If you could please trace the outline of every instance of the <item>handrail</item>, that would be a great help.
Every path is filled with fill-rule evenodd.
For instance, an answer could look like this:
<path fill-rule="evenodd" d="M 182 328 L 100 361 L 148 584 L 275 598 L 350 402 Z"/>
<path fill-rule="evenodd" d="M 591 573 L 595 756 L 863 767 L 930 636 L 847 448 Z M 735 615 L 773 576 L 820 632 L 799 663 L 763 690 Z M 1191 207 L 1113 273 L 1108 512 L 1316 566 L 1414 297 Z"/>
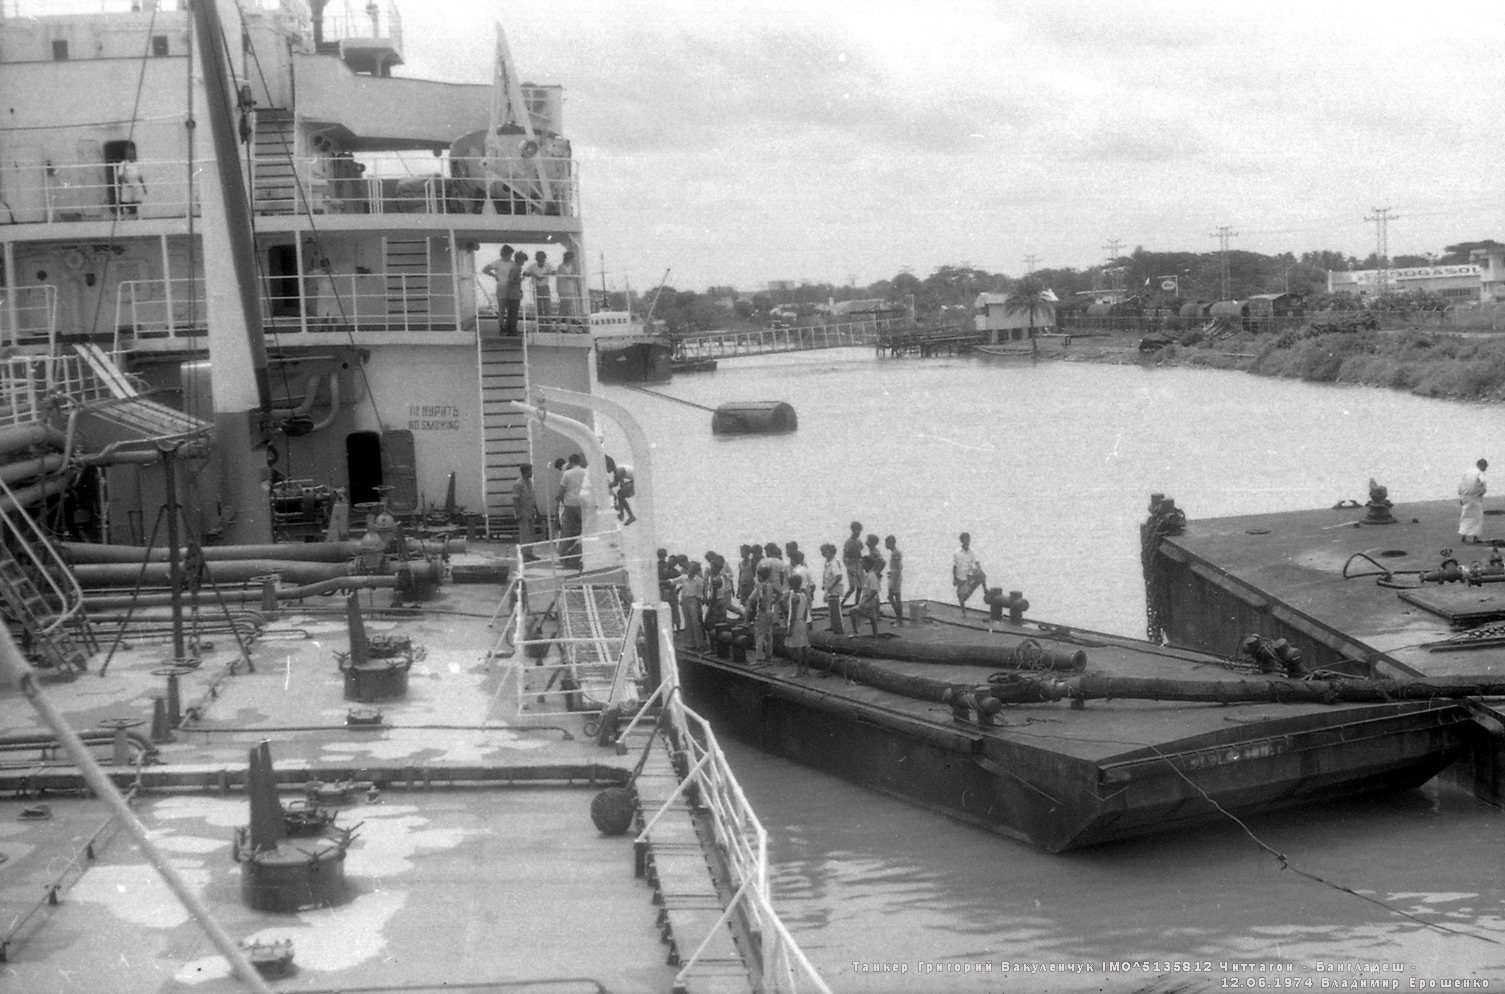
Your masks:
<path fill-rule="evenodd" d="M 680 337 L 675 342 L 676 354 L 687 359 L 714 359 L 881 344 L 883 335 L 900 321 L 885 319 L 792 327 L 705 333 Z"/>
<path fill-rule="evenodd" d="M 53 345 L 56 333 L 57 305 L 57 288 L 53 283 L 0 287 L 0 345 L 6 346 L 40 344 Z"/>
<path fill-rule="evenodd" d="M 296 213 L 477 215 L 485 213 L 579 217 L 579 162 L 569 157 L 536 156 L 525 160 L 503 160 L 492 169 L 500 177 L 488 190 L 484 157 L 443 156 L 439 159 L 423 158 L 425 172 L 413 172 L 408 158 L 356 160 L 347 153 L 294 158 L 272 153 L 256 156 L 247 184 L 254 214 L 283 215 Z M 51 160 L 18 163 L 8 201 L 11 219 L 17 223 L 62 223 L 112 220 L 127 225 L 142 219 L 176 219 L 199 214 L 197 174 L 204 164 L 183 159 L 140 160 L 135 165 L 142 182 L 122 186 L 111 162 L 64 162 Z"/>
<path fill-rule="evenodd" d="M 671 621 L 666 604 L 655 605 L 661 651 L 668 657 L 660 662 L 665 679 L 627 724 L 627 731 L 637 727 L 653 704 L 659 701 L 672 738 L 691 764 L 676 790 L 646 820 L 635 841 L 650 844 L 653 829 L 668 809 L 694 786 L 720 850 L 725 856 L 735 893 L 713 925 L 682 964 L 676 979 L 676 989 L 685 989 L 684 980 L 740 906 L 764 938 L 758 947 L 764 991 L 795 992 L 804 989 L 830 994 L 830 990 L 782 922 L 772 905 L 768 878 L 767 833 L 747 799 L 709 723 L 683 702 L 673 652 Z M 643 614 L 644 604 L 634 605 L 634 617 Z"/>
<path fill-rule="evenodd" d="M 21 507 L 10 487 L 0 477 L 0 494 L 5 498 L 0 503 L 0 522 L 6 534 L 13 536 L 51 593 L 48 603 L 57 607 L 57 614 L 39 628 L 43 634 L 50 634 L 60 628 L 82 610 L 84 602 L 83 592 L 73 573 L 32 516 Z M 58 576 L 66 577 L 66 584 L 59 584 Z M 23 520 L 26 526 L 18 526 L 15 518 Z M 46 555 L 38 553 L 38 546 L 45 551 Z M 31 583 L 37 583 L 34 575 Z"/>
<path fill-rule="evenodd" d="M 625 726 L 636 729 L 655 699 L 662 704 L 662 717 L 673 742 L 693 760 L 691 772 L 683 777 L 670 800 L 683 795 L 693 783 L 721 851 L 725 852 L 736 895 L 678 974 L 676 990 L 717 933 L 740 907 L 764 938 L 749 954 L 759 958 L 760 991 L 788 994 L 804 989 L 830 994 L 830 990 L 781 923 L 772 906 L 767 873 L 767 835 L 740 786 L 709 724 L 685 705 L 681 699 L 670 612 L 661 600 L 634 602 L 627 632 L 641 631 L 648 611 L 653 611 L 662 681 Z M 614 419 L 624 432 L 637 467 L 639 520 L 634 526 L 636 543 L 652 547 L 653 530 L 651 460 L 646 437 L 628 411 L 600 397 L 549 387 L 536 391 L 544 399 L 536 406 L 513 401 L 513 405 L 582 447 L 597 473 L 602 461 L 600 441 L 586 425 L 547 409 L 545 403 L 588 407 Z M 626 571 L 639 595 L 651 599 L 659 590 L 655 569 L 643 558 L 632 559 L 620 543 L 608 567 Z M 622 670 L 637 666 L 636 637 L 624 639 L 615 687 L 624 683 Z M 648 818 L 637 841 L 651 843 L 650 833 L 668 804 Z M 515 614 L 520 628 L 523 621 L 521 609 Z M 621 529 L 614 527 L 609 533 L 620 536 Z M 593 475 L 593 488 L 602 481 Z"/>

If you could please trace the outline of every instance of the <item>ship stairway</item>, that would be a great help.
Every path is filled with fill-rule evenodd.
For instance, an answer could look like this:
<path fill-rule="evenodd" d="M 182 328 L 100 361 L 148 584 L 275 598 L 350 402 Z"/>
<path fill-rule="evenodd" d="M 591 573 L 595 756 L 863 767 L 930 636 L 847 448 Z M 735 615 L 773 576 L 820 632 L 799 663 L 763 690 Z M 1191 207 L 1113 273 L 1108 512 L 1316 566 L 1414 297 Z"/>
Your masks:
<path fill-rule="evenodd" d="M 502 687 L 511 689 L 518 717 L 557 717 L 577 713 L 600 713 L 619 685 L 641 676 L 641 665 L 636 655 L 636 637 L 629 639 L 629 620 L 620 589 L 615 583 L 583 583 L 578 574 L 557 572 L 544 560 L 528 563 L 514 588 L 514 610 L 507 625 L 512 629 L 513 654 Z"/>
<path fill-rule="evenodd" d="M 386 309 L 390 325 L 395 329 L 407 330 L 411 327 L 428 328 L 431 324 L 431 299 L 429 245 L 427 238 L 398 238 L 386 237 L 384 243 Z"/>
<path fill-rule="evenodd" d="M 483 328 L 477 343 L 484 444 L 482 474 L 484 485 L 483 511 L 487 536 L 516 539 L 517 529 L 512 503 L 512 488 L 520 477 L 518 466 L 530 461 L 529 429 L 526 414 L 511 406 L 512 402 L 525 400 L 527 387 L 526 350 L 522 338 L 501 338 L 484 333 L 491 329 Z M 539 500 L 541 512 L 551 496 L 540 494 Z"/>
<path fill-rule="evenodd" d="M 55 546 L 27 512 L 17 504 L 12 490 L 0 479 L 0 567 L 0 606 L 16 640 L 37 668 L 67 680 L 86 669 L 87 659 L 99 646 L 83 609 L 83 592 Z"/>
<path fill-rule="evenodd" d="M 258 108 L 255 115 L 252 181 L 253 200 L 256 212 L 264 214 L 295 214 L 298 204 L 298 178 L 294 162 L 296 146 L 294 116 L 289 110 L 278 108 Z"/>
<path fill-rule="evenodd" d="M 87 451 L 98 451 L 110 446 L 139 448 L 149 444 L 205 438 L 213 431 L 211 424 L 141 394 L 130 377 L 97 345 L 82 343 L 73 346 L 81 359 L 81 371 L 89 380 L 75 394 L 96 399 L 82 401 L 70 414 L 68 433 L 70 448 L 78 449 L 80 439 L 87 441 Z"/>

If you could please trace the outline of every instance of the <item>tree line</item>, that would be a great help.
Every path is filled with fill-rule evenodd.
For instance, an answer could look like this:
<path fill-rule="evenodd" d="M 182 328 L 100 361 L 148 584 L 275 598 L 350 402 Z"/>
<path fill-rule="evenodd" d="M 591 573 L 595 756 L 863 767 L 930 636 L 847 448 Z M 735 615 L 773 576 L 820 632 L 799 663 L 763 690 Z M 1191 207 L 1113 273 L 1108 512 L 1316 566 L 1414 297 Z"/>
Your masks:
<path fill-rule="evenodd" d="M 814 319 L 828 302 L 878 298 L 912 306 L 918 321 L 970 320 L 970 310 L 979 292 L 1010 294 L 1028 276 L 1052 290 L 1064 302 L 1079 293 L 1122 291 L 1130 295 L 1162 294 L 1162 284 L 1172 280 L 1181 300 L 1245 299 L 1253 294 L 1291 292 L 1313 300 L 1327 295 L 1327 270 L 1381 269 L 1376 254 L 1361 258 L 1332 249 L 1270 255 L 1240 250 L 1202 252 L 1152 252 L 1139 245 L 1130 253 L 1089 268 L 1043 268 L 1021 275 L 988 272 L 965 263 L 942 265 L 923 279 L 908 270 L 866 285 L 805 282 L 775 291 L 739 292 L 730 286 L 712 287 L 705 291 L 683 290 L 668 286 L 641 294 L 610 294 L 610 304 L 619 307 L 628 302 L 637 315 L 649 314 L 674 336 L 741 327 L 766 327 L 775 311 L 795 314 L 800 323 Z M 1500 246 L 1493 239 L 1448 244 L 1440 254 L 1391 256 L 1389 269 L 1469 263 L 1472 249 Z M 1223 270 L 1225 260 L 1228 271 L 1225 294 Z"/>

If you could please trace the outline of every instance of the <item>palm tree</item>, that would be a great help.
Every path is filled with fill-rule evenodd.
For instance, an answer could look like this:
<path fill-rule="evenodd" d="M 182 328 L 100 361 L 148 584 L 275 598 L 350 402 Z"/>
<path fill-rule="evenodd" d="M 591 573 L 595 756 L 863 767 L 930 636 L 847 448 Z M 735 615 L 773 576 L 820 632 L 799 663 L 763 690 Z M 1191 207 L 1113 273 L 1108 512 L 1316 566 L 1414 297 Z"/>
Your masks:
<path fill-rule="evenodd" d="M 1036 317 L 1053 318 L 1057 298 L 1038 278 L 1027 276 L 1018 281 L 1009 292 L 1005 300 L 1005 310 L 1010 313 L 1025 313 L 1028 317 L 1032 354 L 1038 354 L 1038 342 L 1035 335 Z"/>

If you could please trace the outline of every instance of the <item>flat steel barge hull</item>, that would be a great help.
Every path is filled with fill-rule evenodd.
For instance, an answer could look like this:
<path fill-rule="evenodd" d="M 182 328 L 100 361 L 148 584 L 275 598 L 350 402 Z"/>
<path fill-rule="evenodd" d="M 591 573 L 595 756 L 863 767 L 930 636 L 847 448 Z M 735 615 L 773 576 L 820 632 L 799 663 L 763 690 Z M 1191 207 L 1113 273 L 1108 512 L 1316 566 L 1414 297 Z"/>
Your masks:
<path fill-rule="evenodd" d="M 1244 815 L 1360 793 L 1419 787 L 1462 753 L 1472 719 L 1465 707 L 1450 701 L 1361 705 L 1183 703 L 1147 700 L 1088 701 L 1082 708 L 1059 702 L 1007 706 L 992 725 L 956 716 L 948 702 L 916 698 L 843 677 L 856 671 L 837 656 L 814 658 L 810 675 L 798 676 L 788 659 L 759 667 L 726 655 L 681 649 L 681 671 L 689 701 L 723 732 L 774 754 L 915 803 L 1055 853 L 1190 826 L 1233 814 Z M 993 656 L 974 664 L 956 662 L 950 646 L 997 640 L 1002 653 L 1025 637 L 1042 646 L 1084 652 L 1088 671 L 1194 675 L 1197 680 L 1246 678 L 1214 657 L 1096 633 L 1063 633 L 1057 626 L 985 621 L 948 605 L 928 603 L 929 622 L 854 640 L 879 653 L 885 641 L 911 658 L 872 662 L 898 678 L 919 677 L 966 686 L 983 685 L 1000 668 Z M 919 660 L 928 644 L 944 662 Z"/>

